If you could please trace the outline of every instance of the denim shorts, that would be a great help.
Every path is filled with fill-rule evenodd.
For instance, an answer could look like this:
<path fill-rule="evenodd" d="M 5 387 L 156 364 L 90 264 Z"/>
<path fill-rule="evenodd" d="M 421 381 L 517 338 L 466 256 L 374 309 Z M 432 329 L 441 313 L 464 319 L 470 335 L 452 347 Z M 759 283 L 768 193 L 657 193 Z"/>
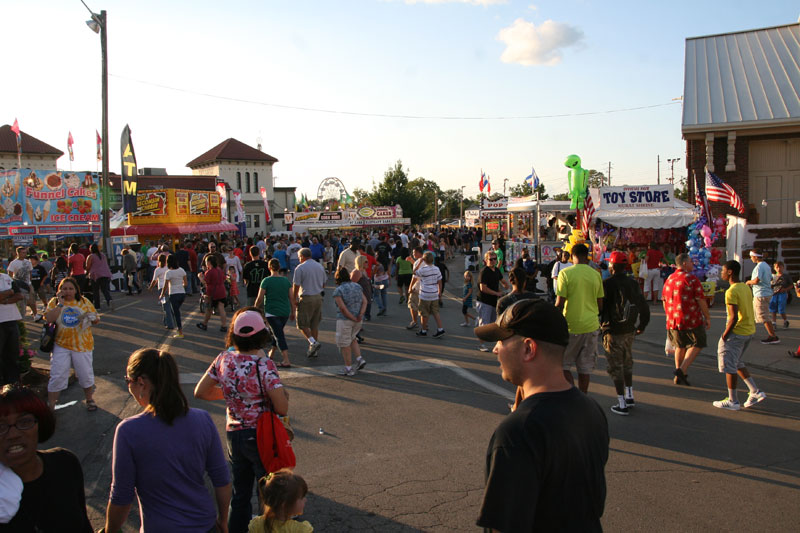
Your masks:
<path fill-rule="evenodd" d="M 786 310 L 786 305 L 788 298 L 788 293 L 779 293 L 772 296 L 769 303 L 769 311 L 772 313 L 785 314 Z"/>

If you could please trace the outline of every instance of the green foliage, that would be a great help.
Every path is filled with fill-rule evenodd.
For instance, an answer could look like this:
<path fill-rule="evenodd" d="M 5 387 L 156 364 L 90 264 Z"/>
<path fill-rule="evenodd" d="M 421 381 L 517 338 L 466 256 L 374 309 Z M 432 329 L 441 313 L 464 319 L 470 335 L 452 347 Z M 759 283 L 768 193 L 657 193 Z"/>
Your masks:
<path fill-rule="evenodd" d="M 531 187 L 527 182 L 523 182 L 512 187 L 509 192 L 509 196 L 514 197 L 519 197 L 531 195 L 534 193 Z M 536 190 L 537 190 L 540 196 L 540 200 L 547 200 L 549 195 L 545 191 L 545 185 L 540 182 L 540 183 Z"/>
<path fill-rule="evenodd" d="M 552 199 L 554 200 L 561 201 L 569 201 L 570 199 L 568 193 L 564 192 L 565 193 L 558 193 L 554 195 L 553 195 Z"/>
<path fill-rule="evenodd" d="M 606 179 L 605 175 L 601 172 L 597 171 L 593 169 L 587 169 L 588 177 L 588 187 L 593 188 L 598 188 L 604 186 Z"/>

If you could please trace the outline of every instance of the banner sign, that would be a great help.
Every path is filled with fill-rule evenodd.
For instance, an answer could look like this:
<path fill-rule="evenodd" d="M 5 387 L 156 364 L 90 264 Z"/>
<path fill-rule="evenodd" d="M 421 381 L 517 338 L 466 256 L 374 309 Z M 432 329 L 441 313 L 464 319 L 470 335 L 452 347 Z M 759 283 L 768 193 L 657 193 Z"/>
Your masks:
<path fill-rule="evenodd" d="M 132 213 L 137 211 L 137 187 L 138 173 L 136 159 L 131 137 L 130 127 L 126 124 L 121 136 L 121 157 L 123 204 L 124 213 Z"/>
<path fill-rule="evenodd" d="M 100 193 L 97 174 L 89 172 L 60 172 L 24 169 L 18 170 L 0 170 L 0 226 L 12 229 L 7 234 L 20 235 L 53 234 L 54 229 L 46 230 L 48 226 L 58 226 L 61 231 L 63 224 L 77 224 L 70 229 L 64 233 L 83 234 L 100 230 L 101 219 L 100 212 Z M 95 228 L 89 228 L 94 223 Z"/>
<path fill-rule="evenodd" d="M 182 223 L 221 222 L 221 212 L 219 202 L 219 196 L 216 191 L 198 191 L 171 189 L 161 190 L 141 190 L 137 195 L 137 211 L 128 215 L 128 224 Z"/>
<path fill-rule="evenodd" d="M 484 211 L 506 211 L 508 204 L 508 199 L 505 197 L 491 202 L 488 198 L 483 198 L 481 202 L 481 209 Z"/>
<path fill-rule="evenodd" d="M 227 204 L 227 190 L 225 182 L 220 182 L 216 184 L 216 191 L 218 195 L 219 199 L 219 203 L 221 210 L 221 214 L 222 220 L 228 221 Z"/>
<path fill-rule="evenodd" d="M 269 202 L 267 196 L 267 192 L 265 187 L 260 187 L 260 194 L 262 197 L 263 202 L 265 211 L 265 223 L 268 224 L 271 222 L 271 215 L 269 207 Z"/>
<path fill-rule="evenodd" d="M 622 209 L 648 209 L 668 207 L 674 207 L 674 187 L 670 184 L 664 185 L 649 185 L 614 187 L 603 187 L 599 189 L 600 208 L 605 210 Z"/>
<path fill-rule="evenodd" d="M 235 223 L 242 224 L 246 221 L 245 217 L 243 204 L 242 202 L 241 191 L 232 191 L 232 198 L 234 203 L 235 209 Z"/>

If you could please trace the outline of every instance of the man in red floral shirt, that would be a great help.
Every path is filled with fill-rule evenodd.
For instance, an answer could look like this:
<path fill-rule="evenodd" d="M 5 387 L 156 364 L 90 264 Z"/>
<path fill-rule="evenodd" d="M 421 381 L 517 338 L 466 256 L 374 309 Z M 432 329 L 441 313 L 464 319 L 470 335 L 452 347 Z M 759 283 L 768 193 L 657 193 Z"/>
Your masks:
<path fill-rule="evenodd" d="M 694 268 L 691 257 L 684 252 L 676 257 L 677 270 L 666 280 L 663 290 L 663 305 L 666 316 L 666 326 L 669 339 L 675 348 L 675 360 L 674 383 L 690 386 L 686 373 L 702 348 L 706 347 L 706 331 L 710 326 L 710 317 L 702 286 L 698 278 L 691 274 Z"/>

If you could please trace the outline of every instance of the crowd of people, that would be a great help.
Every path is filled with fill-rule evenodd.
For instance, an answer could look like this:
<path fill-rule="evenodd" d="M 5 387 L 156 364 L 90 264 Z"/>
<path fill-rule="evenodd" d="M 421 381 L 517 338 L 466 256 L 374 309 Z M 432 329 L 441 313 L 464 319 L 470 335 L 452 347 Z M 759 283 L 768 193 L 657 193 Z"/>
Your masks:
<path fill-rule="evenodd" d="M 205 410 L 191 408 L 181 389 L 177 366 L 169 352 L 141 348 L 128 358 L 125 379 L 130 393 L 144 411 L 119 423 L 114 437 L 113 482 L 106 512 L 105 531 L 118 531 L 137 497 L 143 530 L 196 531 L 312 531 L 311 524 L 290 519 L 302 513 L 308 488 L 304 480 L 289 470 L 267 472 L 256 445 L 257 421 L 264 410 L 284 417 L 289 411 L 289 394 L 278 372 L 293 365 L 284 327 L 292 320 L 307 344 L 305 357 L 318 358 L 323 348 L 320 333 L 326 285 L 332 282 L 336 314 L 335 343 L 344 364 L 339 375 L 352 378 L 368 365 L 359 346 L 365 341 L 364 322 L 387 316 L 392 279 L 417 337 L 440 339 L 446 334 L 440 312 L 449 272 L 445 260 L 472 249 L 478 236 L 468 232 L 420 233 L 408 230 L 401 232 L 258 237 L 245 240 L 185 240 L 178 248 L 162 242 L 122 250 L 123 291 L 138 295 L 144 286 L 157 289 L 165 327 L 184 337 L 180 308 L 187 297 L 200 294 L 206 312 L 196 327 L 207 332 L 212 315 L 217 314 L 225 344 L 194 389 L 195 398 L 226 403 L 227 464 L 215 426 Z M 503 379 L 517 387 L 511 411 L 492 436 L 486 458 L 486 487 L 477 525 L 500 531 L 599 528 L 606 495 L 604 469 L 610 449 L 606 412 L 587 394 L 602 342 L 617 398 L 609 411 L 625 417 L 635 409 L 632 350 L 635 339 L 651 324 L 649 299 L 663 302 L 668 340 L 675 353 L 674 384 L 689 386 L 689 369 L 706 342 L 711 316 L 690 255 L 678 254 L 662 286 L 645 291 L 630 267 L 635 257 L 618 250 L 606 255 L 607 271 L 590 261 L 588 248 L 580 243 L 548 265 L 537 265 L 526 252 L 512 265 L 505 262 L 505 242 L 500 235 L 482 257 L 483 266 L 460 275 L 462 327 L 474 326 L 479 350 L 496 354 Z M 4 527 L 51 530 L 55 512 L 41 513 L 35 499 L 49 493 L 54 476 L 70 476 L 50 510 L 58 512 L 62 529 L 89 531 L 80 463 L 68 449 L 36 450 L 56 431 L 53 410 L 73 365 L 90 411 L 95 410 L 91 326 L 98 324 L 101 294 L 110 306 L 108 261 L 95 244 L 84 259 L 76 246 L 37 276 L 41 284 L 57 278 L 54 295 L 39 314 L 34 300 L 32 319 L 57 324 L 46 403 L 18 384 L 19 378 L 4 358 L 2 382 L 11 384 L 0 395 L 0 467 L 16 474 L 21 500 Z M 778 342 L 774 322 L 779 314 L 787 327 L 784 295 L 794 286 L 780 263 L 775 277 L 756 249 L 749 254 L 756 265 L 750 280 L 741 281 L 741 264 L 731 260 L 722 265 L 727 319 L 717 347 L 719 373 L 724 374 L 726 397 L 712 406 L 730 410 L 753 407 L 767 399 L 746 368 L 743 358 L 760 322 L 764 324 L 767 344 Z M 21 289 L 27 267 L 11 262 L 8 275 L 0 274 L 0 341 L 13 344 L 10 324 L 22 319 L 37 288 Z M 741 406 L 736 389 L 740 378 L 748 388 L 748 398 Z M 254 519 L 250 501 L 255 489 L 263 505 Z M 655 246 L 642 260 L 669 261 Z M 21 248 L 14 261 L 27 261 L 28 250 Z M 88 282 L 95 303 L 84 296 Z M 540 274 L 548 290 L 538 290 Z M 549 476 L 540 476 L 546 460 Z M 561 503 L 570 498 L 569 513 Z M 207 491 L 204 476 L 214 489 Z"/>

